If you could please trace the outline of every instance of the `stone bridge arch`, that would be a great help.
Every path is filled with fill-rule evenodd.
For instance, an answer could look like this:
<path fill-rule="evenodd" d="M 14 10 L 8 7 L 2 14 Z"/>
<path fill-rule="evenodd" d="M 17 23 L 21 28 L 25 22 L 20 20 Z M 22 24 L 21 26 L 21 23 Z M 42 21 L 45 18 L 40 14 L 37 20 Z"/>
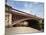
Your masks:
<path fill-rule="evenodd" d="M 39 22 L 39 20 L 34 18 L 26 18 L 22 19 L 15 21 L 15 23 L 11 25 L 14 25 L 24 21 L 31 20 L 35 20 Z"/>
<path fill-rule="evenodd" d="M 27 21 L 28 22 L 28 26 L 26 27 L 31 27 L 37 29 L 41 29 L 40 24 L 39 26 L 40 21 L 39 23 L 40 20 L 33 18 L 23 18 L 25 19 L 21 19 L 14 22 L 16 23 L 11 25 L 20 24 L 21 24 L 21 22 Z"/>

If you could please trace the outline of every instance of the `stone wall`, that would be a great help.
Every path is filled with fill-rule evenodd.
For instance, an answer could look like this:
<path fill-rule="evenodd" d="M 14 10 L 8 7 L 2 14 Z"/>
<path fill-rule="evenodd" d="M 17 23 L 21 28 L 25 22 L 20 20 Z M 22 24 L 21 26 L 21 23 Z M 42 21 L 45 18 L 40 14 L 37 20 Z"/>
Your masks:
<path fill-rule="evenodd" d="M 10 13 L 5 13 L 5 26 L 8 27 L 6 26 L 11 26 L 12 22 L 12 14 Z"/>

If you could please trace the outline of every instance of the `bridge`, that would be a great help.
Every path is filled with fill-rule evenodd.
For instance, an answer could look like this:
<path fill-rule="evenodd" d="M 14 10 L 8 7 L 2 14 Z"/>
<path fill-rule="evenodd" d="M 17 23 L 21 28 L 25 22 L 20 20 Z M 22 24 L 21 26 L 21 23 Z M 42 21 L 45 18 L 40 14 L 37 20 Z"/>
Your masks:
<path fill-rule="evenodd" d="M 5 28 L 6 33 L 5 33 L 6 35 L 15 35 L 16 33 L 36 33 L 36 32 L 43 32 L 44 31 L 44 29 L 43 30 L 44 26 L 42 26 L 42 23 L 43 23 L 43 18 L 40 18 L 40 17 L 31 14 L 29 14 L 19 10 L 21 10 L 13 9 L 11 6 L 5 5 L 5 26 L 6 28 Z M 43 25 L 44 25 L 44 24 Z M 43 27 L 43 28 L 42 28 Z"/>
<path fill-rule="evenodd" d="M 22 11 L 17 10 L 10 7 L 6 5 L 6 9 L 5 9 L 5 16 L 6 16 L 6 20 L 8 20 L 6 21 L 7 23 L 6 24 L 6 26 L 9 25 L 10 27 L 18 25 L 18 26 L 21 26 L 22 23 L 27 22 L 28 24 L 27 26 L 31 26 L 34 27 L 34 26 L 37 26 L 36 23 L 42 23 L 43 18 L 41 18 L 34 15 L 29 14 Z M 33 26 L 33 25 L 35 25 Z M 8 21 L 8 22 L 7 21 Z"/>

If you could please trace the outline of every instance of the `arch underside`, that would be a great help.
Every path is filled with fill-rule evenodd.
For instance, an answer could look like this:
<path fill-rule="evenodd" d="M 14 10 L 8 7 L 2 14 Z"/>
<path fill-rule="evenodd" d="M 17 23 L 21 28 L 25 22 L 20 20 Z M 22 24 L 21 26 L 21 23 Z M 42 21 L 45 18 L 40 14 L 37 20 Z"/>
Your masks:
<path fill-rule="evenodd" d="M 25 19 L 21 19 L 14 22 L 17 23 L 18 23 L 29 20 L 34 20 L 39 21 L 37 19 L 31 18 L 23 18 Z M 16 24 L 11 24 L 14 25 Z"/>
<path fill-rule="evenodd" d="M 14 25 L 21 22 L 28 20 L 34 20 L 38 21 L 40 20 L 34 17 L 33 17 L 29 16 L 31 17 L 27 16 L 20 15 L 14 14 L 12 14 L 12 23 L 13 21 L 12 25 Z"/>
<path fill-rule="evenodd" d="M 11 20 L 13 20 L 12 26 L 17 27 L 22 26 L 31 27 L 36 29 L 40 29 L 38 25 L 39 21 L 39 19 L 32 17 L 28 17 L 20 15 L 12 15 L 12 19 L 13 18 L 15 18 Z M 28 23 L 28 25 L 24 25 L 24 23 Z M 16 17 L 14 17 L 14 16 L 15 16 Z M 23 23 L 23 24 L 22 25 L 22 23 Z"/>

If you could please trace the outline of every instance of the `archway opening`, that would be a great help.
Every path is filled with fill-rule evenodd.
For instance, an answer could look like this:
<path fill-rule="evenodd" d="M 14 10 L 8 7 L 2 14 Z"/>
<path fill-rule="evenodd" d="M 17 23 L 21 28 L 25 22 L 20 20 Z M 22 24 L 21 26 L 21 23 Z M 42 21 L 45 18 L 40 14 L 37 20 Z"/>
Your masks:
<path fill-rule="evenodd" d="M 15 25 L 12 26 L 17 27 L 30 27 L 40 30 L 41 28 L 40 29 L 40 24 L 38 20 L 30 19 L 26 20 L 25 20 L 15 24 Z"/>
<path fill-rule="evenodd" d="M 38 20 L 30 19 L 31 20 L 26 20 L 28 23 L 28 27 L 30 27 L 40 30 L 41 28 L 40 29 L 40 24 Z"/>

